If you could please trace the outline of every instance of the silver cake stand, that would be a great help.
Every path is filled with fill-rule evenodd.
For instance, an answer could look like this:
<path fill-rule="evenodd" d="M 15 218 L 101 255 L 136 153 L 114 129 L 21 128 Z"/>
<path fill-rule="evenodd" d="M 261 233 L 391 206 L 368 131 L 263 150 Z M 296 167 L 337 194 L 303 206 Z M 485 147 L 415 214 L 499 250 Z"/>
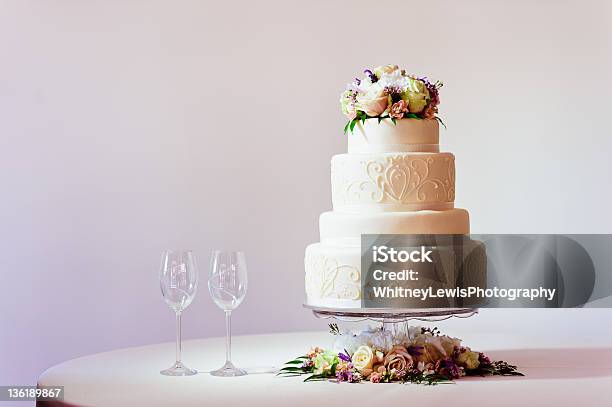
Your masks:
<path fill-rule="evenodd" d="M 432 322 L 440 321 L 452 318 L 468 318 L 478 313 L 478 308 L 426 309 L 400 309 L 378 308 L 351 308 L 349 309 L 320 307 L 304 304 L 304 308 L 311 310 L 316 317 L 322 319 L 333 319 L 345 322 L 351 322 L 372 321 L 381 323 L 385 326 L 403 323 L 413 320 Z"/>

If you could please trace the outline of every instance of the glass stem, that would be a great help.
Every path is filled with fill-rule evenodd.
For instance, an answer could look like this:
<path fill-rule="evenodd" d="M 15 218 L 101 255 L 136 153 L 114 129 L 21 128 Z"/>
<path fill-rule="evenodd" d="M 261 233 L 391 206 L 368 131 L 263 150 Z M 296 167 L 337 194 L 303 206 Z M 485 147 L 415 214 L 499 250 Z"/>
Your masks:
<path fill-rule="evenodd" d="M 177 311 L 176 314 L 176 363 L 179 364 L 181 363 L 181 356 L 182 351 L 181 346 L 182 348 L 181 341 L 181 311 Z"/>
<path fill-rule="evenodd" d="M 226 364 L 231 364 L 231 313 L 230 309 L 225 311 L 226 323 Z"/>

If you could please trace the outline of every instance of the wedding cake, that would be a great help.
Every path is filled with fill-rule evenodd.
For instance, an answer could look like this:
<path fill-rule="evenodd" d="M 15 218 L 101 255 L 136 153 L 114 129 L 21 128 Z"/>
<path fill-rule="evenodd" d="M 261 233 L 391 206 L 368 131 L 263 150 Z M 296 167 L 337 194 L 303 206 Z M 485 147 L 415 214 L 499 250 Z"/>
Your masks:
<path fill-rule="evenodd" d="M 306 303 L 313 306 L 335 308 L 361 308 L 361 261 L 360 238 L 362 234 L 469 234 L 469 214 L 465 209 L 454 208 L 455 190 L 455 159 L 452 153 L 440 152 L 439 144 L 438 93 L 441 83 L 410 75 L 396 66 L 385 66 L 365 71 L 365 76 L 350 84 L 341 97 L 342 111 L 350 118 L 345 128 L 348 139 L 348 153 L 333 156 L 331 162 L 331 175 L 333 210 L 319 216 L 320 242 L 309 245 L 305 253 L 305 273 Z"/>

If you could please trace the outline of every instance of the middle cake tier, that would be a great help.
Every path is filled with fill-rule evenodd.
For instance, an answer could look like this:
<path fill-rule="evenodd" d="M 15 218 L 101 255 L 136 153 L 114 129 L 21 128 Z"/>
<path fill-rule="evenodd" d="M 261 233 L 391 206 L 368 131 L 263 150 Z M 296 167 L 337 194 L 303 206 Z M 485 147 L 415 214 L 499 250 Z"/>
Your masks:
<path fill-rule="evenodd" d="M 400 212 L 351 213 L 332 211 L 322 213 L 319 220 L 320 240 L 323 243 L 340 245 L 359 246 L 362 234 L 470 234 L 469 214 L 467 210 L 458 208 L 448 210 L 440 211 L 426 210 L 422 211 Z"/>
<path fill-rule="evenodd" d="M 334 210 L 341 212 L 363 213 L 368 212 L 391 212 L 452 209 L 454 205 L 455 189 L 455 173 L 454 156 L 450 153 L 350 153 L 336 155 L 332 158 L 331 165 L 332 198 Z"/>

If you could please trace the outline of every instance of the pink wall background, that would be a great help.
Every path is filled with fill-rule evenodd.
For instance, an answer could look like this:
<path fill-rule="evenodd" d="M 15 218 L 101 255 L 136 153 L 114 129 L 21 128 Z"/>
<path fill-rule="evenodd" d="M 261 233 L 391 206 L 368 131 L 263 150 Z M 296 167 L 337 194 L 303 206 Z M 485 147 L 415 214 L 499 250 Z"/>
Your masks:
<path fill-rule="evenodd" d="M 184 316 L 185 338 L 222 335 L 224 318 L 205 292 L 209 252 L 216 247 L 236 247 L 247 252 L 250 269 L 250 291 L 234 319 L 235 334 L 318 329 L 326 327 L 301 308 L 303 293 L 303 248 L 318 238 L 317 215 L 330 208 L 329 158 L 346 149 L 338 100 L 345 83 L 364 68 L 392 62 L 444 82 L 441 113 L 450 129 L 442 134 L 443 149 L 457 154 L 457 205 L 471 210 L 474 233 L 611 233 L 612 219 L 609 215 L 612 135 L 609 107 L 612 40 L 611 7 L 606 1 L 514 2 L 463 1 L 393 2 L 382 5 L 354 1 L 320 2 L 74 2 L 28 2 L 8 0 L 0 3 L 0 230 L 0 384 L 32 384 L 44 369 L 69 358 L 110 349 L 172 340 L 174 319 L 161 298 L 156 277 L 160 252 L 167 247 L 190 247 L 198 256 L 203 284 L 198 297 Z M 543 335 L 579 335 L 612 315 L 609 310 L 487 311 L 469 322 L 481 330 L 546 329 Z M 600 325 L 600 340 L 610 342 L 611 329 Z"/>

